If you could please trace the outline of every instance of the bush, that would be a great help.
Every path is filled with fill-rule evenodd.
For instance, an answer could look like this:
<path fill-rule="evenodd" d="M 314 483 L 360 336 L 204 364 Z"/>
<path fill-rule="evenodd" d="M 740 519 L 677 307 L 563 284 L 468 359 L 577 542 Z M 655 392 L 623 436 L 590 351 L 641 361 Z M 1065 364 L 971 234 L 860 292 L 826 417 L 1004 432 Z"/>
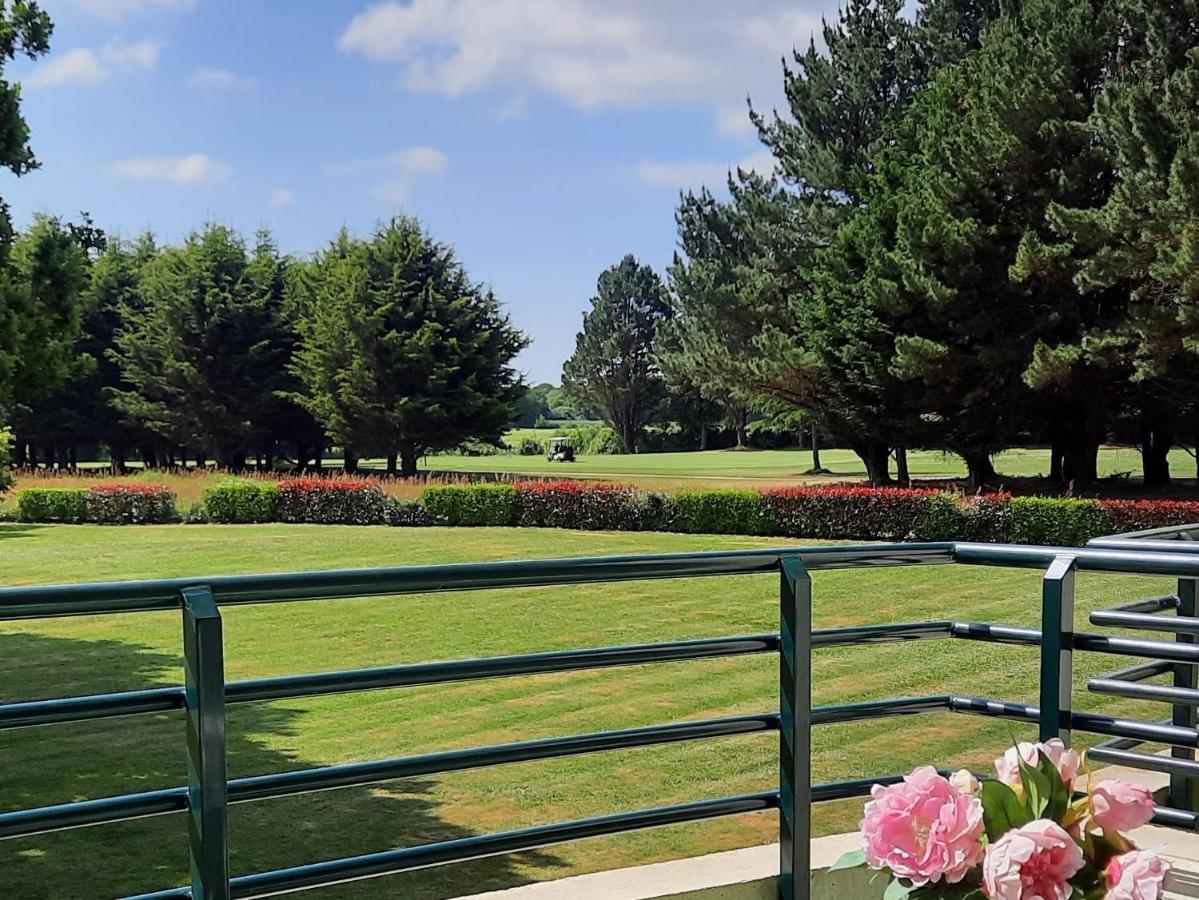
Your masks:
<path fill-rule="evenodd" d="M 53 522 L 62 523 L 80 523 L 85 521 L 87 516 L 86 497 L 88 492 L 86 488 L 27 488 L 19 491 L 17 495 L 17 517 L 19 521 L 35 523 Z"/>
<path fill-rule="evenodd" d="M 597 424 L 576 426 L 565 433 L 572 438 L 577 453 L 588 455 L 615 455 L 623 453 L 623 449 L 619 439 L 614 430 L 606 424 L 598 423 Z"/>
<path fill-rule="evenodd" d="M 245 480 L 229 480 L 204 491 L 203 500 L 209 521 L 224 524 L 238 524 L 271 522 L 276 520 L 279 491 L 278 485 L 272 482 Z"/>
<path fill-rule="evenodd" d="M 428 515 L 438 524 L 470 526 L 502 526 L 511 525 L 515 519 L 517 491 L 511 484 L 493 483 L 450 485 L 428 487 L 422 492 L 420 501 Z"/>
<path fill-rule="evenodd" d="M 1014 497 L 1007 502 L 1008 524 L 1006 539 L 1014 543 L 1080 546 L 1095 537 L 1114 533 L 1113 519 L 1097 500 L 1044 497 Z"/>
<path fill-rule="evenodd" d="M 1145 500 L 1101 500 L 1100 503 L 1113 522 L 1113 530 L 1120 533 L 1183 525 L 1199 522 L 1199 501 Z"/>
<path fill-rule="evenodd" d="M 304 478 L 284 481 L 278 486 L 277 521 L 289 523 L 373 525 L 387 524 L 389 503 L 387 497 L 376 482 L 363 479 L 341 478 Z"/>
<path fill-rule="evenodd" d="M 782 488 L 765 491 L 763 495 L 780 533 L 789 536 L 828 539 L 888 540 L 905 540 L 916 534 L 925 522 L 931 491 L 901 488 L 828 487 L 824 488 Z"/>
<path fill-rule="evenodd" d="M 13 480 L 10 466 L 11 462 L 10 451 L 13 434 L 0 424 L 0 496 L 4 495 L 12 485 Z"/>
<path fill-rule="evenodd" d="M 650 530 L 662 527 L 667 514 L 667 505 L 664 498 L 642 494 L 629 486 L 602 482 L 565 481 L 522 481 L 515 485 L 517 494 L 516 524 L 522 526 L 568 528 L 590 530 Z"/>
<path fill-rule="evenodd" d="M 677 530 L 689 533 L 732 534 L 774 534 L 778 529 L 770 504 L 761 493 L 749 490 L 684 490 L 673 495 L 673 524 Z"/>
<path fill-rule="evenodd" d="M 963 495 L 944 492 L 931 492 L 926 495 L 924 513 L 912 536 L 919 541 L 976 541 L 997 542 L 1005 540 L 1008 527 L 1008 505 L 1011 495 L 997 494 L 969 497 Z"/>
<path fill-rule="evenodd" d="M 107 525 L 162 524 L 178 520 L 174 492 L 162 485 L 131 483 L 110 483 L 91 486 L 85 494 L 86 521 Z"/>
<path fill-rule="evenodd" d="M 390 502 L 386 506 L 385 516 L 386 524 L 393 526 L 408 527 L 428 526 L 435 524 L 420 502 L 399 500 L 388 498 Z"/>
<path fill-rule="evenodd" d="M 534 438 L 525 437 L 522 441 L 519 450 L 521 456 L 539 456 L 546 452 L 545 443 Z"/>

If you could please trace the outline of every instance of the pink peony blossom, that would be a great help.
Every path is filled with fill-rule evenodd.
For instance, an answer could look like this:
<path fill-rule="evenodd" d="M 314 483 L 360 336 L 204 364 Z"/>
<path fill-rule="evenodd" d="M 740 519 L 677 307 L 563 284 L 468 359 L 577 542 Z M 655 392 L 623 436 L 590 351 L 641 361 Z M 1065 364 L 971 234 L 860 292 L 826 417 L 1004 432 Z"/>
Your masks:
<path fill-rule="evenodd" d="M 1108 888 L 1103 900 L 1160 900 L 1165 889 L 1170 886 L 1171 872 L 1169 865 L 1152 851 L 1134 850 L 1111 859 L 1105 871 Z"/>
<path fill-rule="evenodd" d="M 942 881 L 957 883 L 980 861 L 983 852 L 981 842 L 984 829 L 982 803 L 977 797 L 958 791 L 930 765 L 916 769 L 900 783 L 889 786 L 874 785 L 861 824 L 868 864 L 876 869 L 887 868 L 896 876 L 910 879 L 917 886 Z"/>
<path fill-rule="evenodd" d="M 1131 782 L 1113 779 L 1100 782 L 1091 789 L 1091 821 L 1104 831 L 1124 831 L 1147 824 L 1154 817 L 1155 803 L 1152 793 L 1144 786 Z"/>
<path fill-rule="evenodd" d="M 1019 757 L 1023 759 L 1029 766 L 1035 768 L 1038 764 L 1038 751 L 1046 756 L 1057 769 L 1068 790 L 1072 788 L 1072 783 L 1081 765 L 1081 757 L 1078 752 L 1066 748 L 1060 739 L 1055 738 L 1043 743 L 1020 742 L 1016 747 L 1009 748 L 995 763 L 998 780 L 1014 788 L 1022 785 L 1019 768 Z"/>
<path fill-rule="evenodd" d="M 993 900 L 1067 900 L 1074 891 L 1068 882 L 1084 865 L 1082 849 L 1059 824 L 1049 820 L 1041 819 L 1009 831 L 987 847 L 983 864 L 984 890 L 987 897 Z"/>
<path fill-rule="evenodd" d="M 960 769 L 949 778 L 950 783 L 955 789 L 964 794 L 977 794 L 981 786 L 979 781 L 968 769 Z"/>

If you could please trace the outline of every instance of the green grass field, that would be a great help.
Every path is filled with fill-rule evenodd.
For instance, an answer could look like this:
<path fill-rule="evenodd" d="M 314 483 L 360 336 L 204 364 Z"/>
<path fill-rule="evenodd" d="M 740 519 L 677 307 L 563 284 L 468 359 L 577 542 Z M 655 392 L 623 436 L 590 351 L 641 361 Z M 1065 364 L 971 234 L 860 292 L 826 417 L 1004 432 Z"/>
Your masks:
<path fill-rule="evenodd" d="M 227 675 L 233 679 L 431 660 L 757 632 L 777 627 L 777 577 L 735 577 L 264 605 L 226 609 Z M 778 708 L 776 662 L 766 657 L 651 666 L 237 706 L 228 715 L 231 777 L 453 748 Z M 766 736 L 703 742 L 474 771 L 239 806 L 231 811 L 232 868 L 241 873 L 589 815 L 764 789 L 776 784 L 777 741 Z M 770 541 L 752 538 L 502 529 L 406 529 L 299 526 L 182 526 L 118 528 L 0 524 L 0 585 L 491 559 L 764 546 Z M 0 811 L 181 784 L 185 781 L 182 717 L 166 714 L 87 724 L 0 732 Z M 10 701 L 179 683 L 181 675 L 179 615 L 146 614 L 8 622 L 0 625 L 0 699 Z M 0 843 L 0 896 L 25 900 L 90 900 L 164 888 L 186 879 L 186 827 L 176 815 Z M 753 815 L 566 845 L 531 853 L 325 889 L 319 898 L 444 898 L 533 881 L 771 841 L 777 828 L 774 815 Z M 1040 572 L 958 567 L 816 572 L 815 617 L 818 627 L 955 617 L 1033 625 L 1038 620 Z M 1029 649 L 947 641 L 818 650 L 816 703 L 920 695 L 952 690 L 1036 702 L 1036 654 Z M 932 715 L 822 728 L 816 735 L 814 765 L 817 781 L 908 770 L 922 763 L 983 768 L 1021 728 L 992 720 Z M 1090 609 L 1168 588 L 1156 580 L 1083 574 L 1079 580 L 1079 622 Z M 853 828 L 860 814 L 860 800 L 819 807 L 815 824 L 822 833 Z M 1077 706 L 1159 718 L 1162 711 L 1078 694 Z M 1075 683 L 1120 663 L 1103 657 L 1078 660 Z"/>
<path fill-rule="evenodd" d="M 804 474 L 812 468 L 812 453 L 807 450 L 726 450 L 626 455 L 580 456 L 575 463 L 548 462 L 543 456 L 498 455 L 477 457 L 440 455 L 427 457 L 421 464 L 431 471 L 488 472 L 625 479 L 650 479 L 735 482 L 786 482 L 859 480 L 867 476 L 863 464 L 850 450 L 822 450 L 822 464 L 832 474 L 815 477 Z M 995 465 L 1000 474 L 1018 478 L 1045 476 L 1049 470 L 1049 451 L 1045 447 L 1009 450 L 996 456 Z M 959 457 L 936 451 L 910 451 L 909 472 L 915 479 L 964 478 L 967 472 Z M 1105 447 L 1100 454 L 1100 476 L 1128 473 L 1140 478 L 1140 453 L 1132 448 Z M 1195 460 L 1184 450 L 1176 447 L 1170 458 L 1175 477 L 1194 478 Z"/>

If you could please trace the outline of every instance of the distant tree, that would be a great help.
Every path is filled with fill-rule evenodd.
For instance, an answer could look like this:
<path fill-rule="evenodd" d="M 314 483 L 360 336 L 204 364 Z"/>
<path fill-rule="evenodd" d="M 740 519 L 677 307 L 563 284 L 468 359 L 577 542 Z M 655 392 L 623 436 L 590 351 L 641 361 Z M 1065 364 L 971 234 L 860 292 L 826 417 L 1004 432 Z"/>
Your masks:
<path fill-rule="evenodd" d="M 553 417 L 553 412 L 548 403 L 549 392 L 553 389 L 553 385 L 545 382 L 526 388 L 525 392 L 517 404 L 512 422 L 515 427 L 534 427 L 541 419 L 548 419 Z"/>
<path fill-rule="evenodd" d="M 247 454 L 261 437 L 262 424 L 276 404 L 287 365 L 282 285 L 274 270 L 282 264 L 267 236 L 261 234 L 252 259 L 240 237 L 224 226 L 212 225 L 189 236 L 181 247 L 163 250 L 142 266 L 136 292 L 121 306 L 121 324 L 114 338 L 113 357 L 125 386 L 111 389 L 112 402 L 123 415 L 181 447 L 193 447 L 200 456 L 211 447 L 219 464 L 232 469 L 244 468 Z"/>
<path fill-rule="evenodd" d="M 344 231 L 289 285 L 300 316 L 302 343 L 290 368 L 301 384 L 293 399 L 310 411 L 333 438 L 357 452 L 387 455 L 390 473 L 398 466 L 403 475 L 415 475 L 420 454 L 454 447 L 470 439 L 498 443 L 525 388 L 511 362 L 529 341 L 513 326 L 490 290 L 471 280 L 449 247 L 434 240 L 414 217 L 397 217 L 378 228 L 369 240 L 357 240 Z"/>
<path fill-rule="evenodd" d="M 635 454 L 643 427 L 652 420 L 665 396 L 665 383 L 654 355 L 654 347 L 659 328 L 672 315 L 664 284 L 650 266 L 640 264 L 630 253 L 619 263 L 600 274 L 590 310 L 583 314 L 583 327 L 576 338 L 576 350 L 563 366 L 563 388 L 580 404 L 598 413 L 616 432 L 624 452 Z"/>

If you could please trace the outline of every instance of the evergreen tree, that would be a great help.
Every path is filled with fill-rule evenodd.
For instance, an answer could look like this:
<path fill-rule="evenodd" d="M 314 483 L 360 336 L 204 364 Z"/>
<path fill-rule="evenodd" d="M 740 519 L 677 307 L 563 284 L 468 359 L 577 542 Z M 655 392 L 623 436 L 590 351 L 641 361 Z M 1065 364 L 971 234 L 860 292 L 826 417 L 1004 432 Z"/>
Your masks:
<path fill-rule="evenodd" d="M 193 448 L 199 458 L 211 447 L 219 464 L 230 469 L 244 469 L 247 454 L 261 437 L 262 424 L 274 403 L 287 362 L 283 330 L 282 280 L 271 270 L 283 264 L 269 244 L 261 244 L 251 260 L 242 239 L 223 226 L 212 225 L 188 237 L 182 247 L 163 250 L 142 266 L 135 295 L 121 306 L 121 325 L 115 336 L 112 354 L 126 387 L 111 389 L 111 401 L 122 414 L 177 446 Z"/>
<path fill-rule="evenodd" d="M 663 282 L 650 266 L 640 264 L 630 253 L 618 263 L 600 274 L 590 310 L 583 315 L 583 329 L 577 334 L 575 351 L 563 366 L 563 388 L 582 405 L 599 414 L 615 431 L 625 453 L 636 453 L 642 429 L 655 416 L 665 395 L 665 384 L 654 354 L 655 343 L 660 327 L 669 319 L 671 312 Z"/>
<path fill-rule="evenodd" d="M 434 240 L 413 217 L 399 217 L 379 227 L 369 241 L 357 240 L 344 232 L 288 285 L 299 313 L 302 343 L 290 368 L 302 385 L 293 398 L 311 413 L 332 438 L 356 452 L 387 455 L 389 472 L 396 471 L 397 455 L 402 475 L 416 475 L 418 457 L 427 452 L 450 449 L 470 439 L 498 443 L 525 388 L 511 363 L 528 341 L 514 328 L 491 292 L 470 279 L 450 248 Z"/>

